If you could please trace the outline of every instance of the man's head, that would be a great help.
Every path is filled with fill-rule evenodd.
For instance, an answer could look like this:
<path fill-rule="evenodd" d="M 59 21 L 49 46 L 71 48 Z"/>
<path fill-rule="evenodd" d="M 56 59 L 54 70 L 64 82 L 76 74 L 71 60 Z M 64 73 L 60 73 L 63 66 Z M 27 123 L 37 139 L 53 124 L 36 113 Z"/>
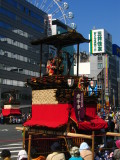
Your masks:
<path fill-rule="evenodd" d="M 52 153 L 53 152 L 60 151 L 61 148 L 59 143 L 58 142 L 54 142 L 51 146 Z"/>
<path fill-rule="evenodd" d="M 3 159 L 4 159 L 8 157 L 9 159 L 11 157 L 11 153 L 8 149 L 4 149 L 3 151 L 2 149 L 1 156 Z"/>
<path fill-rule="evenodd" d="M 31 153 L 30 151 L 31 155 L 32 160 L 33 159 L 39 157 L 39 155 L 36 149 L 35 148 L 31 148 Z"/>
<path fill-rule="evenodd" d="M 115 149 L 113 155 L 114 159 L 119 160 L 120 158 L 120 149 Z"/>

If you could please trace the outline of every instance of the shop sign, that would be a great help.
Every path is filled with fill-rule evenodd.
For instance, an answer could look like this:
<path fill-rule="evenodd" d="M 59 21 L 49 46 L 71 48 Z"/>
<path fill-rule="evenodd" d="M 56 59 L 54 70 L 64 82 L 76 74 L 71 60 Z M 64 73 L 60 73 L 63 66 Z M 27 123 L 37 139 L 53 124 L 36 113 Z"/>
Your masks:
<path fill-rule="evenodd" d="M 109 102 L 109 98 L 106 94 L 105 98 L 106 106 L 109 107 L 110 106 Z"/>
<path fill-rule="evenodd" d="M 103 53 L 110 54 L 111 56 L 112 52 L 112 37 L 106 30 L 102 29 L 98 29 L 94 30 L 91 30 L 90 32 L 90 36 L 89 34 L 90 41 L 89 50 L 91 54 L 96 54 Z"/>

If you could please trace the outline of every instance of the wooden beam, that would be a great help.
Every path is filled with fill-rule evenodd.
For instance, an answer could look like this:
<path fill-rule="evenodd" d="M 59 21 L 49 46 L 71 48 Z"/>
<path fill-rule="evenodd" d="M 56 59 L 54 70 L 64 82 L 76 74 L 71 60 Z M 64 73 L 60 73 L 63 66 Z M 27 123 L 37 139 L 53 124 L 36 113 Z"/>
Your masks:
<path fill-rule="evenodd" d="M 31 155 L 30 157 L 31 147 L 31 141 L 32 135 L 29 135 L 28 148 L 28 160 L 30 160 L 30 159 Z"/>
<path fill-rule="evenodd" d="M 42 68 L 42 43 L 40 46 L 40 76 L 41 78 Z"/>
<path fill-rule="evenodd" d="M 27 132 L 28 129 L 25 127 L 16 127 L 16 130 L 24 131 L 24 128 Z"/>
<path fill-rule="evenodd" d="M 108 132 L 106 132 L 106 136 L 113 136 L 120 137 L 120 133 Z"/>
<path fill-rule="evenodd" d="M 26 132 L 25 134 L 26 131 L 24 126 L 23 128 L 23 149 L 25 149 L 25 136 Z"/>
<path fill-rule="evenodd" d="M 79 44 L 77 44 L 77 77 L 79 73 Z"/>
<path fill-rule="evenodd" d="M 92 160 L 94 160 L 94 131 L 92 131 Z"/>
<path fill-rule="evenodd" d="M 83 134 L 71 133 L 69 132 L 65 135 L 68 136 L 73 137 L 77 137 L 89 139 L 92 139 L 92 135 L 87 135 Z"/>

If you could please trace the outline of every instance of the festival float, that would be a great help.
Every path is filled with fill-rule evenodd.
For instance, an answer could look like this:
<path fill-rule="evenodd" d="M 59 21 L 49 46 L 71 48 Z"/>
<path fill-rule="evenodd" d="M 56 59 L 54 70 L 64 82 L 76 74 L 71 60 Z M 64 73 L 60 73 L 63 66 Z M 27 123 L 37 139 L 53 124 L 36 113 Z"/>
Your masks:
<path fill-rule="evenodd" d="M 96 109 L 97 111 L 97 101 L 99 94 L 95 94 L 89 95 L 88 88 L 92 79 L 84 75 L 79 76 L 79 43 L 89 43 L 89 40 L 84 38 L 81 34 L 73 30 L 68 32 L 39 39 L 35 40 L 30 43 L 33 45 L 40 45 L 40 58 L 41 56 L 40 65 L 40 77 L 35 77 L 27 80 L 27 85 L 32 88 L 32 118 L 24 123 L 24 128 L 23 147 L 28 151 L 28 155 L 30 158 L 30 151 L 31 147 L 35 147 L 41 155 L 47 155 L 50 151 L 50 146 L 53 141 L 59 141 L 62 145 L 62 149 L 66 154 L 69 150 L 71 145 L 79 145 L 86 138 L 89 142 L 92 148 L 93 154 L 94 159 L 94 137 L 95 131 L 98 131 L 104 128 L 105 130 L 107 127 L 107 122 L 97 116 Z M 70 70 L 71 66 L 68 62 L 68 72 L 64 75 L 62 74 L 64 66 L 62 64 L 62 55 L 65 52 L 62 52 L 62 48 L 68 46 L 77 45 L 77 76 L 70 76 Z M 42 53 L 42 46 L 45 45 L 52 45 L 57 48 L 57 56 L 50 59 L 46 66 L 47 71 L 48 73 L 46 75 L 42 75 L 42 56 L 44 56 Z M 68 61 L 70 60 L 69 57 L 69 52 L 68 55 Z"/>
<path fill-rule="evenodd" d="M 14 119 L 14 123 L 20 123 L 18 122 L 17 121 L 19 116 L 21 116 L 21 112 L 19 108 L 20 104 L 20 102 L 17 98 L 18 92 L 17 90 L 8 90 L 10 91 L 3 92 L 2 95 L 2 103 L 3 105 L 2 112 L 1 112 L 4 118 L 4 123 L 13 123 L 13 119 Z"/>

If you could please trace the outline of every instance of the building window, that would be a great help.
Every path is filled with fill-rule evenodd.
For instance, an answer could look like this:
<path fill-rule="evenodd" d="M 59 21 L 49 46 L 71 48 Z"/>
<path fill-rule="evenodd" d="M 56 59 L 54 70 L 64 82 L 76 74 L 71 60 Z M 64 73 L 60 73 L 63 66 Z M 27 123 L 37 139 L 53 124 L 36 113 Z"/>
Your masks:
<path fill-rule="evenodd" d="M 9 11 L 1 7 L 0 8 L 0 13 L 9 17 L 14 20 L 16 20 L 16 15 Z"/>
<path fill-rule="evenodd" d="M 31 27 L 35 30 L 41 33 L 45 32 L 44 31 L 44 28 L 42 28 L 39 26 L 35 24 L 34 24 L 31 22 L 25 19 L 22 19 L 22 23 L 30 27 Z M 20 20 L 20 17 L 17 16 L 13 13 L 1 7 L 0 9 L 0 13 L 5 15 L 9 17 L 14 20 L 18 20 L 16 19 Z"/>
<path fill-rule="evenodd" d="M 98 55 L 98 61 L 102 61 L 102 55 Z"/>
<path fill-rule="evenodd" d="M 98 69 L 102 69 L 103 68 L 103 64 L 102 63 L 98 63 Z"/>
<path fill-rule="evenodd" d="M 17 2 L 16 2 L 13 0 L 5 0 L 6 2 L 15 7 L 17 7 Z"/>
<path fill-rule="evenodd" d="M 32 22 L 29 21 L 25 19 L 22 19 L 22 23 L 34 29 L 39 32 L 43 33 L 44 31 L 44 29 L 37 25 L 32 23 Z"/>

